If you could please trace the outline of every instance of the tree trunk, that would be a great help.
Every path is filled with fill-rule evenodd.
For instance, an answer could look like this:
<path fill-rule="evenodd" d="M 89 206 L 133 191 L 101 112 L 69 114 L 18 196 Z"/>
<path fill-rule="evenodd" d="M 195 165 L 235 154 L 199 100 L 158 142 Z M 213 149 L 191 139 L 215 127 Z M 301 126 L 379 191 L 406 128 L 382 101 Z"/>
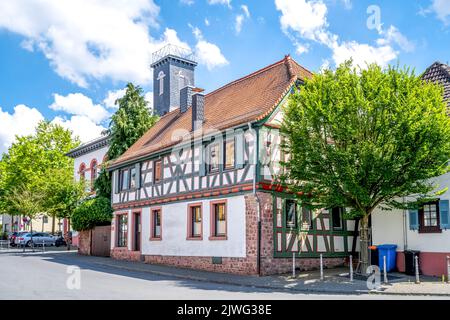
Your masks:
<path fill-rule="evenodd" d="M 363 274 L 366 274 L 369 266 L 369 215 L 365 215 L 360 221 L 360 263 L 361 271 L 359 271 Z"/>
<path fill-rule="evenodd" d="M 52 219 L 52 233 L 54 236 L 55 232 L 55 217 L 53 214 Z"/>

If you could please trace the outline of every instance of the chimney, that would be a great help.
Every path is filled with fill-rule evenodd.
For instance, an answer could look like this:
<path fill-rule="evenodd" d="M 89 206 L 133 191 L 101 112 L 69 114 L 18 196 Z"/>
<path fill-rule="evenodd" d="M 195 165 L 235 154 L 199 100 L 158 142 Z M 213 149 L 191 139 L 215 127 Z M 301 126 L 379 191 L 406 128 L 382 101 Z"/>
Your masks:
<path fill-rule="evenodd" d="M 192 131 L 195 131 L 202 128 L 203 123 L 205 120 L 204 110 L 205 102 L 205 95 L 201 93 L 195 93 L 192 97 Z"/>
<path fill-rule="evenodd" d="M 190 86 L 186 86 L 180 90 L 180 109 L 181 113 L 185 113 L 192 105 L 192 96 L 194 87 Z"/>

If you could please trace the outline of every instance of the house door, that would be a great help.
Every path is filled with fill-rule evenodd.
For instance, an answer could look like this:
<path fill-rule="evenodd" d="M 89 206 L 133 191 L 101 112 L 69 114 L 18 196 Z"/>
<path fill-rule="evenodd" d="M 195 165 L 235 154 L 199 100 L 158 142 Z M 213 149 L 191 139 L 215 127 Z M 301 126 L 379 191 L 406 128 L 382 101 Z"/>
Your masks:
<path fill-rule="evenodd" d="M 141 217 L 140 213 L 135 213 L 134 216 L 134 222 L 135 220 L 134 229 L 134 250 L 136 251 L 140 251 L 141 249 Z"/>

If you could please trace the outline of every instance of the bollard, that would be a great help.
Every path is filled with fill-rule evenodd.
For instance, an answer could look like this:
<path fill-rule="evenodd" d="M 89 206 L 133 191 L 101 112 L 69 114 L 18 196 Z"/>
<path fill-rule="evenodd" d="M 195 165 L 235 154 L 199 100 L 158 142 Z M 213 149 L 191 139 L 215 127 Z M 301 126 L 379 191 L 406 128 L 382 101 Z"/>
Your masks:
<path fill-rule="evenodd" d="M 350 255 L 350 281 L 353 282 L 353 266 L 352 255 Z"/>
<path fill-rule="evenodd" d="M 418 264 L 419 257 L 417 256 L 415 256 L 415 271 L 416 279 L 415 283 L 418 284 L 420 284 L 419 269 L 419 262 Z"/>
<path fill-rule="evenodd" d="M 450 256 L 447 256 L 447 283 L 450 283 Z"/>
<path fill-rule="evenodd" d="M 383 256 L 383 267 L 384 279 L 384 283 L 386 284 L 388 283 L 387 270 L 386 256 Z"/>
<path fill-rule="evenodd" d="M 296 272 L 295 267 L 296 269 L 295 258 L 295 252 L 293 252 L 292 261 L 292 276 L 294 277 L 296 276 Z"/>
<path fill-rule="evenodd" d="M 320 280 L 324 280 L 323 269 L 323 256 L 324 255 L 320 254 Z"/>
<path fill-rule="evenodd" d="M 43 247 L 42 251 L 45 252 L 45 242 L 43 239 L 42 244 L 42 249 Z"/>

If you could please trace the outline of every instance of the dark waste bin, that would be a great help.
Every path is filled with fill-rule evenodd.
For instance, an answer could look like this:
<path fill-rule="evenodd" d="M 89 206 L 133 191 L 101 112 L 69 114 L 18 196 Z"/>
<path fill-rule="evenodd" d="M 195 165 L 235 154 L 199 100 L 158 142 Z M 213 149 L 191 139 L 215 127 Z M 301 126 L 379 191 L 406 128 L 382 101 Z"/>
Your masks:
<path fill-rule="evenodd" d="M 404 251 L 405 263 L 405 274 L 413 276 L 415 275 L 415 258 L 416 256 L 419 257 L 418 263 L 419 265 L 419 273 L 420 271 L 420 251 L 412 250 L 406 250 Z"/>
<path fill-rule="evenodd" d="M 370 261 L 371 265 L 378 265 L 379 259 L 379 255 L 378 250 L 376 246 L 371 246 L 369 247 L 370 253 Z"/>

